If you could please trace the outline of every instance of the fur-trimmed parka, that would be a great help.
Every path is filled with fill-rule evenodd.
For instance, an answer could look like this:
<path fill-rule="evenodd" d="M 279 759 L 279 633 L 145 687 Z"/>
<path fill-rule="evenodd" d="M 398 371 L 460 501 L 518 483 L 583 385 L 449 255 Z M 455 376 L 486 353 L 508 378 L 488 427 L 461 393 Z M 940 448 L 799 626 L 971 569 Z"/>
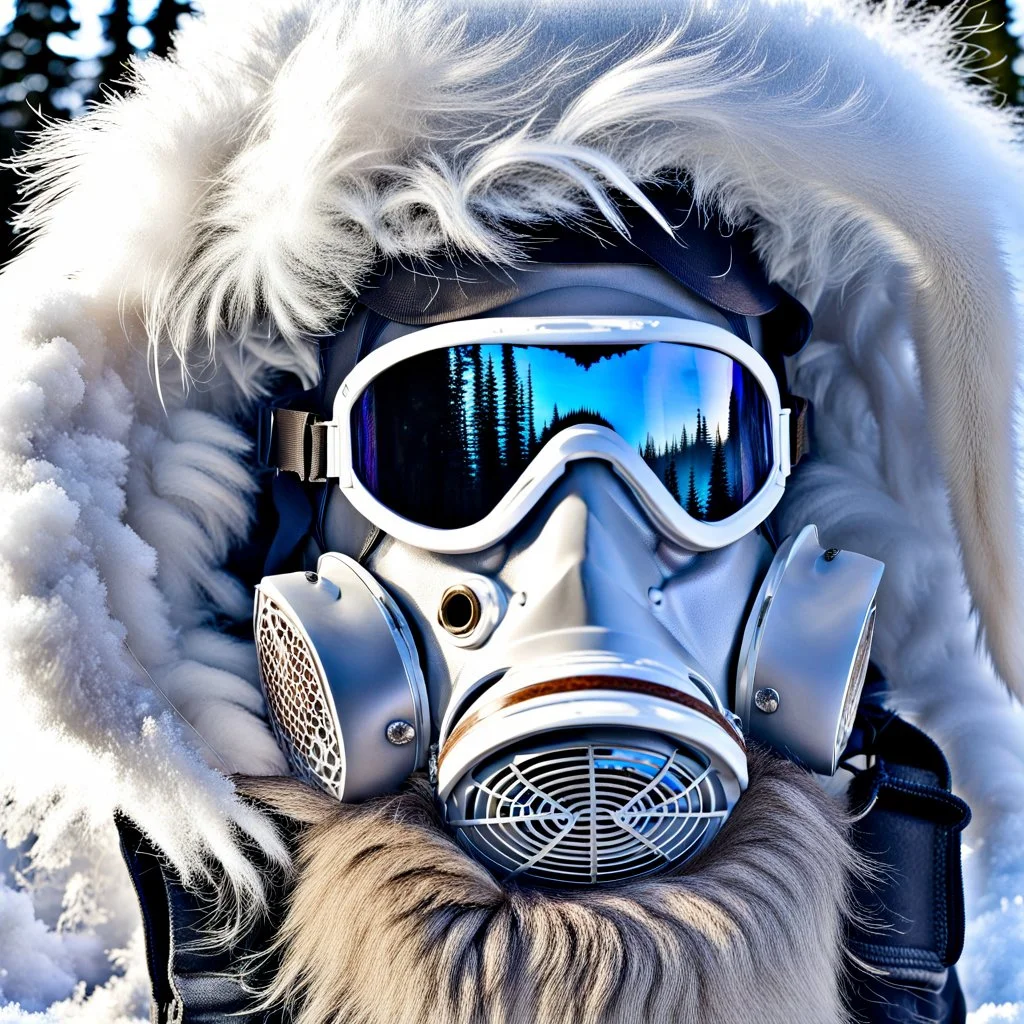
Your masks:
<path fill-rule="evenodd" d="M 0 277 L 3 347 L 0 375 L 0 828 L 20 859 L 0 859 L 0 993 L 29 1011 L 63 1000 L 60 1020 L 134 1020 L 145 971 L 131 889 L 117 859 L 111 815 L 126 812 L 188 882 L 220 863 L 227 920 L 260 907 L 263 879 L 238 847 L 241 834 L 283 866 L 289 854 L 268 818 L 237 794 L 229 774 L 278 775 L 287 769 L 264 716 L 248 622 L 252 595 L 228 567 L 254 533 L 255 498 L 264 480 L 252 454 L 253 408 L 288 380 L 312 384 L 319 373 L 316 338 L 339 329 L 378 260 L 450 252 L 503 264 L 519 256 L 518 226 L 599 218 L 624 231 L 613 198 L 649 184 L 685 180 L 699 205 L 753 231 L 767 270 L 814 314 L 813 340 L 788 366 L 792 389 L 814 402 L 814 458 L 793 475 L 779 516 L 783 533 L 814 521 L 823 540 L 885 561 L 873 656 L 891 683 L 894 704 L 938 739 L 952 762 L 955 789 L 972 804 L 964 987 L 980 1021 L 1024 1021 L 1024 640 L 1016 404 L 1021 323 L 1014 281 L 1024 203 L 1019 127 L 967 74 L 958 8 L 937 14 L 899 2 L 657 0 L 273 0 L 249 4 L 210 0 L 208 14 L 182 30 L 172 57 L 139 62 L 129 92 L 45 133 L 25 160 L 24 250 Z M 437 967 L 470 985 L 507 982 L 489 951 L 539 923 L 526 911 L 493 921 L 476 960 Z M 724 948 L 735 922 L 715 901 L 712 875 L 674 909 Z M 629 909 L 636 940 L 681 957 L 687 937 L 641 900 Z M 829 869 L 809 887 L 839 915 L 848 859 L 840 836 Z M 840 971 L 838 916 L 820 923 L 818 953 Z M 841 1020 L 832 982 L 813 1007 L 790 1019 Z M 784 1022 L 787 1005 L 753 990 L 745 1012 Z M 361 812 L 319 804 L 305 812 L 317 828 L 333 816 L 355 829 Z M 368 957 L 394 943 L 368 916 L 358 946 Z M 588 988 L 593 1020 L 616 1019 L 611 994 Z M 459 896 L 488 902 L 491 882 L 479 870 Z M 842 816 L 822 806 L 810 816 L 823 837 Z M 582 902 L 578 935 L 603 926 Z M 351 1008 L 337 1020 L 394 1020 Z M 352 892 L 386 896 L 352 875 Z M 799 785 L 774 799 L 811 800 Z M 799 899 L 780 910 L 801 924 Z M 405 851 L 413 865 L 437 846 Z M 301 1018 L 326 1022 L 338 1007 Z M 555 982 L 589 986 L 586 974 Z M 537 1019 L 564 1019 L 549 1005 Z"/>

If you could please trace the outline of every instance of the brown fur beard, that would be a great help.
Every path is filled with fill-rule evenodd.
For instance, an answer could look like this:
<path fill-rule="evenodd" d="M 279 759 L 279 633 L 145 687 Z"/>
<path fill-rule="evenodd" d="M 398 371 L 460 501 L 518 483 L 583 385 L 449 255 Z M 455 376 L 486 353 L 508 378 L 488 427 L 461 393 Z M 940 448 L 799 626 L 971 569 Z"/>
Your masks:
<path fill-rule="evenodd" d="M 242 779 L 243 790 L 306 824 L 299 841 L 295 888 L 274 948 L 281 961 L 266 1004 L 288 1004 L 295 1024 L 660 1024 L 836 1024 L 847 1019 L 842 1006 L 842 928 L 849 872 L 855 868 L 843 811 L 804 771 L 766 752 L 754 751 L 750 758 L 750 786 L 717 837 L 701 855 L 678 872 L 602 889 L 557 893 L 499 883 L 444 832 L 426 780 L 416 777 L 402 793 L 360 805 L 345 805 L 293 779 Z"/>

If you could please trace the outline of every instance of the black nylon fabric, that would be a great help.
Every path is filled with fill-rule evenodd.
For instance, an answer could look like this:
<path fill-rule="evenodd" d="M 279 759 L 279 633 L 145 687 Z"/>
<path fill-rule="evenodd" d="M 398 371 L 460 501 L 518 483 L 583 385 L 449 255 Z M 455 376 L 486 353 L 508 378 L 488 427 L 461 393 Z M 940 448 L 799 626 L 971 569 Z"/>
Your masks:
<path fill-rule="evenodd" d="M 960 838 L 971 817 L 967 804 L 951 793 L 951 777 L 945 757 L 930 737 L 884 708 L 884 683 L 876 677 L 866 688 L 846 757 L 863 753 L 875 757 L 874 767 L 861 772 L 850 787 L 851 807 L 869 809 L 854 825 L 850 836 L 856 848 L 877 868 L 875 879 L 853 879 L 854 895 L 863 916 L 848 927 L 847 944 L 854 956 L 882 973 L 877 974 L 854 967 L 848 981 L 848 996 L 857 1020 L 870 1024 L 964 1024 L 967 1010 L 953 967 L 962 953 L 965 930 Z"/>
<path fill-rule="evenodd" d="M 237 943 L 227 948 L 202 948 L 196 944 L 210 934 L 212 906 L 218 892 L 212 883 L 187 888 L 157 849 L 130 818 L 119 814 L 115 818 L 120 840 L 121 851 L 139 899 L 152 992 L 151 1024 L 289 1024 L 282 1010 L 262 1011 L 255 1009 L 256 998 L 241 979 L 240 964 L 245 956 L 266 951 L 284 916 L 286 891 L 282 877 L 252 850 L 249 857 L 264 871 L 271 896 L 269 917 L 258 919 Z M 295 830 L 295 823 L 275 816 L 275 820 L 286 839 Z M 266 981 L 274 967 L 270 960 L 254 978 L 255 982 Z"/>

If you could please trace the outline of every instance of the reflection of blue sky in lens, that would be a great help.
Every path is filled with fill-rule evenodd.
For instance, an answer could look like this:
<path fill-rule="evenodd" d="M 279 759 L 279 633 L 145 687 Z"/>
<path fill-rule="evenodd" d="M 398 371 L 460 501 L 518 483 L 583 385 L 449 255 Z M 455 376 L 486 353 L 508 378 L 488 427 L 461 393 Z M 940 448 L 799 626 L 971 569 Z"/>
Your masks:
<path fill-rule="evenodd" d="M 562 416 L 581 406 L 598 410 L 633 447 L 643 444 L 649 431 L 659 443 L 681 434 L 683 426 L 691 436 L 695 430 L 697 408 L 706 419 L 711 438 L 719 427 L 724 441 L 728 434 L 728 406 L 732 383 L 732 359 L 716 351 L 678 344 L 646 344 L 637 349 L 603 359 L 585 369 L 561 351 L 537 346 L 515 348 L 515 356 L 521 382 L 525 385 L 528 367 L 532 373 L 536 427 L 539 433 L 544 422 L 551 419 L 556 403 Z M 500 388 L 502 384 L 500 346 L 483 346 L 483 360 L 492 355 Z"/>
<path fill-rule="evenodd" d="M 678 343 L 653 342 L 614 352 L 600 345 L 556 346 L 492 344 L 426 352 L 394 365 L 372 383 L 359 407 L 354 427 L 356 474 L 378 499 L 407 518 L 440 528 L 455 528 L 475 522 L 493 510 L 545 444 L 558 432 L 572 425 L 591 423 L 609 426 L 628 443 L 688 514 L 703 521 L 722 521 L 747 502 L 766 481 L 772 465 L 772 428 L 765 394 L 750 373 L 723 353 Z"/>

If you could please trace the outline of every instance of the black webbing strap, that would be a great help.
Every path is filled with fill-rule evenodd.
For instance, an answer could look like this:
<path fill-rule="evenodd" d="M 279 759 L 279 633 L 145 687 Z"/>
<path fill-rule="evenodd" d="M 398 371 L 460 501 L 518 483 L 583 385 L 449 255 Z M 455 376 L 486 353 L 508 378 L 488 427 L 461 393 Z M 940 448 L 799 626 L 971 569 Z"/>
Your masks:
<path fill-rule="evenodd" d="M 857 730 L 847 753 L 871 754 L 875 763 L 858 773 L 850 789 L 851 807 L 863 809 L 851 832 L 854 845 L 878 869 L 873 879 L 854 879 L 854 895 L 862 916 L 848 927 L 848 946 L 853 955 L 876 972 L 855 968 L 850 983 L 851 1000 L 860 1020 L 873 1024 L 918 1021 L 960 1022 L 966 1012 L 952 967 L 958 960 L 965 940 L 960 836 L 970 819 L 968 804 L 950 792 L 950 771 L 940 748 L 923 732 L 883 708 L 862 704 Z"/>
<path fill-rule="evenodd" d="M 296 474 L 301 482 L 321 483 L 326 480 L 327 461 L 326 428 L 323 421 L 312 412 L 278 407 L 265 407 L 260 411 L 257 447 L 260 462 L 279 471 Z"/>

